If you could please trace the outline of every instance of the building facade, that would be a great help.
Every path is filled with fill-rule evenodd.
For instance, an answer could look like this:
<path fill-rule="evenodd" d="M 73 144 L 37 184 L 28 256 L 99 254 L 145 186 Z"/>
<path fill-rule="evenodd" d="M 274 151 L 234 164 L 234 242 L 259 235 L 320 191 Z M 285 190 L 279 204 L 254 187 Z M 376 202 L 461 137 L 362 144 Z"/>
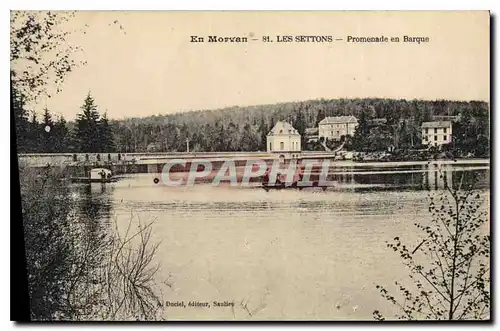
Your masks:
<path fill-rule="evenodd" d="M 301 152 L 301 136 L 298 132 L 290 123 L 279 121 L 275 125 L 267 135 L 267 152 Z"/>
<path fill-rule="evenodd" d="M 346 136 L 348 135 L 353 136 L 357 126 L 358 126 L 358 120 L 353 116 L 339 116 L 337 117 L 326 117 L 319 122 L 318 126 L 319 132 L 318 131 L 319 138 L 334 140 L 340 140 L 342 136 Z"/>
<path fill-rule="evenodd" d="M 452 140 L 452 122 L 448 121 L 436 121 L 432 122 L 422 122 L 422 144 L 425 145 L 442 146 L 440 145 L 449 144 Z"/>

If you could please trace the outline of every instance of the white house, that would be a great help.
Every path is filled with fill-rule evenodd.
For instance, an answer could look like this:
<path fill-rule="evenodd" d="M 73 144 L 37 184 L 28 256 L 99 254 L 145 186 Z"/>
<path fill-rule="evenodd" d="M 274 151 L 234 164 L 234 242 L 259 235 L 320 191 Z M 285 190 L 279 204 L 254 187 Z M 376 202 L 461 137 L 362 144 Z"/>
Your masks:
<path fill-rule="evenodd" d="M 353 136 L 356 128 L 358 125 L 358 120 L 353 116 L 339 116 L 335 117 L 326 117 L 318 123 L 319 133 L 319 138 L 323 137 L 325 139 L 336 140 L 340 140 L 342 136 L 348 135 Z"/>
<path fill-rule="evenodd" d="M 267 137 L 267 152 L 301 152 L 301 136 L 295 128 L 288 122 L 278 121 L 268 134 Z"/>
<path fill-rule="evenodd" d="M 432 122 L 422 122 L 422 145 L 430 145 L 439 146 L 450 143 L 452 140 L 452 122 L 448 121 L 436 121 Z"/>

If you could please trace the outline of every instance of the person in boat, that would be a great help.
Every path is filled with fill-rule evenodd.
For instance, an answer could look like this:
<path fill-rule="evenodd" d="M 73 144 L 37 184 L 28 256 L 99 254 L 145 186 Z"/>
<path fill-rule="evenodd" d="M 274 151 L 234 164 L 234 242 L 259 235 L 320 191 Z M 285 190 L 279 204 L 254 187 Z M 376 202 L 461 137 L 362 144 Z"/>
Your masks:
<path fill-rule="evenodd" d="M 285 186 L 286 184 L 286 174 L 282 173 L 278 173 L 276 177 L 275 187 L 276 186 Z"/>
<path fill-rule="evenodd" d="M 262 182 L 263 186 L 268 186 L 269 184 L 271 169 L 269 166 L 266 170 L 266 172 L 264 173 Z M 278 186 L 282 185 L 282 180 L 279 178 L 284 175 L 279 173 L 276 176 L 276 180 L 274 184 L 271 186 Z"/>
<path fill-rule="evenodd" d="M 269 181 L 270 171 L 271 173 L 271 169 L 269 166 L 266 170 L 265 174 L 264 172 L 262 183 L 263 181 L 263 185 L 268 185 Z"/>
<path fill-rule="evenodd" d="M 297 187 L 299 180 L 300 182 L 303 178 L 303 169 L 299 165 L 294 174 L 292 185 L 293 187 Z"/>

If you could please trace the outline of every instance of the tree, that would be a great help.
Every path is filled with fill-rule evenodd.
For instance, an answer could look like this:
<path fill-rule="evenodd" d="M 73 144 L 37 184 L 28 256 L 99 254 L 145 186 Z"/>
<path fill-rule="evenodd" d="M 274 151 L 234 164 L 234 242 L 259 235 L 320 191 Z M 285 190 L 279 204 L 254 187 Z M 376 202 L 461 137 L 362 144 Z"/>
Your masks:
<path fill-rule="evenodd" d="M 260 133 L 260 143 L 258 149 L 264 151 L 268 150 L 267 149 L 267 135 L 269 131 L 269 130 L 264 120 L 264 118 L 261 118 L 260 124 L 258 128 L 258 132 Z"/>
<path fill-rule="evenodd" d="M 81 47 L 68 42 L 68 37 L 72 34 L 77 33 L 86 34 L 87 23 L 76 30 L 72 22 L 75 16 L 75 12 L 52 11 L 11 11 L 10 24 L 10 83 L 11 93 L 17 101 L 11 105 L 11 110 L 14 114 L 17 130 L 18 152 L 40 152 L 39 139 L 45 139 L 36 122 L 28 124 L 22 119 L 26 117 L 27 105 L 37 104 L 40 98 L 50 97 L 61 90 L 61 86 L 66 75 L 77 67 L 87 64 L 83 58 L 78 58 L 78 54 L 82 51 Z M 111 25 L 118 26 L 125 33 L 123 28 L 117 19 Z"/>
<path fill-rule="evenodd" d="M 399 298 L 393 297 L 384 286 L 377 285 L 376 287 L 384 298 L 395 306 L 400 312 L 396 317 L 400 319 L 434 319 L 439 320 L 490 319 L 490 276 L 489 272 L 490 238 L 484 228 L 487 224 L 486 212 L 480 209 L 482 201 L 479 193 L 473 189 L 473 180 L 462 175 L 460 182 L 447 185 L 447 190 L 436 198 L 431 195 L 429 210 L 432 216 L 429 224 L 415 223 L 415 227 L 423 233 L 420 242 L 414 243 L 413 248 L 403 244 L 399 237 L 395 237 L 392 243 L 386 244 L 390 249 L 399 254 L 404 265 L 408 267 L 413 284 L 405 285 L 395 282 L 400 294 Z M 378 320 L 385 320 L 380 311 L 376 310 L 373 317 Z"/>
<path fill-rule="evenodd" d="M 489 128 L 488 108 L 484 105 L 478 105 L 478 103 L 470 102 L 468 109 L 462 111 L 459 116 L 459 120 L 453 124 L 453 141 L 457 151 L 462 156 L 484 157 L 489 156 L 490 145 L 489 140 L 490 133 Z"/>
<path fill-rule="evenodd" d="M 11 11 L 10 50 L 12 87 L 26 95 L 30 102 L 41 96 L 50 96 L 52 92 L 58 92 L 65 75 L 75 67 L 86 62 L 75 60 L 74 54 L 81 48 L 67 42 L 67 38 L 71 31 L 64 26 L 74 17 L 74 12 L 24 11 Z M 55 91 L 48 89 L 49 83 L 57 89 Z"/>
<path fill-rule="evenodd" d="M 63 311 L 65 303 L 64 293 L 69 283 L 68 277 L 71 267 L 69 262 L 73 260 L 72 239 L 69 229 L 71 225 L 68 216 L 70 212 L 69 191 L 56 177 L 47 176 L 37 181 L 35 174 L 28 170 L 20 169 L 20 184 L 22 203 L 24 238 L 26 250 L 26 264 L 28 279 L 28 289 L 30 297 L 30 306 L 31 318 L 37 320 L 48 320 L 54 318 L 54 313 Z"/>
<path fill-rule="evenodd" d="M 256 140 L 253 134 L 251 125 L 247 123 L 247 124 L 244 125 L 238 145 L 240 151 L 252 151 L 256 150 Z"/>
<path fill-rule="evenodd" d="M 78 29 L 74 29 L 73 21 L 76 11 L 11 11 L 10 24 L 10 37 L 11 87 L 24 94 L 29 102 L 34 101 L 40 97 L 48 97 L 60 91 L 66 74 L 81 66 L 86 65 L 86 61 L 78 58 L 77 54 L 83 51 L 81 47 L 68 42 L 68 37 L 74 33 L 86 34 L 87 23 Z M 126 34 L 118 19 L 108 25 L 118 26 L 123 34 Z"/>
<path fill-rule="evenodd" d="M 176 150 L 178 151 L 187 152 L 187 149 L 186 140 L 189 139 L 189 135 L 188 128 L 186 124 L 184 124 L 179 128 L 178 135 L 179 139 L 176 142 Z"/>
<path fill-rule="evenodd" d="M 231 120 L 230 120 L 229 124 L 226 128 L 226 134 L 224 137 L 224 147 L 223 151 L 235 151 L 239 149 L 238 143 L 239 139 L 238 135 L 240 131 L 237 125 Z"/>
<path fill-rule="evenodd" d="M 319 122 L 325 118 L 326 116 L 324 111 L 322 108 L 318 110 L 316 119 L 314 127 L 318 127 Z"/>
<path fill-rule="evenodd" d="M 40 135 L 41 133 L 40 129 L 40 125 L 38 121 L 36 112 L 32 111 L 31 112 L 31 118 L 28 124 L 27 141 L 28 139 L 28 151 L 32 153 L 36 153 L 40 152 Z"/>
<path fill-rule="evenodd" d="M 71 198 L 66 183 L 59 180 L 61 174 L 54 173 L 54 169 L 48 168 L 35 171 L 19 168 L 24 232 L 26 267 L 29 288 L 31 319 L 36 320 L 73 319 L 154 319 L 162 303 L 152 287 L 155 273 L 158 269 L 152 261 L 158 246 L 150 243 L 151 227 L 139 225 L 138 230 L 127 233 L 123 238 L 119 232 L 104 231 L 97 235 L 93 226 L 82 217 L 77 217 L 73 210 L 76 201 Z M 28 113 L 25 104 L 35 102 L 41 95 L 50 96 L 53 91 L 48 87 L 55 87 L 57 92 L 66 73 L 72 70 L 79 63 L 72 58 L 77 48 L 66 42 L 66 37 L 71 33 L 62 26 L 74 14 L 62 12 L 21 12 L 11 11 L 10 57 L 11 63 L 11 112 L 15 117 L 19 151 L 40 152 L 45 126 L 49 122 L 53 125 L 51 137 L 60 136 L 59 144 L 63 144 L 67 132 L 66 121 L 61 117 L 55 124 L 47 110 L 42 123 L 38 123 L 36 112 L 32 111 L 31 119 L 27 121 Z M 92 103 L 86 102 L 80 129 L 89 129 L 97 122 Z M 96 148 L 94 141 L 84 141 L 89 150 Z M 135 246 L 135 239 L 139 237 L 139 244 Z M 91 133 L 88 137 L 98 137 Z M 83 142 L 80 135 L 78 142 Z"/>
<path fill-rule="evenodd" d="M 16 90 L 11 88 L 11 108 L 14 118 L 16 133 L 16 145 L 18 153 L 23 153 L 28 151 L 29 147 L 28 134 L 29 124 L 27 116 L 28 116 L 28 112 L 25 108 L 24 96 Z"/>
<path fill-rule="evenodd" d="M 256 122 L 258 126 L 250 125 L 253 138 L 258 146 L 251 144 L 251 149 L 265 150 L 268 130 L 273 126 L 276 119 L 294 119 L 293 124 L 300 132 L 303 126 L 308 127 L 307 112 L 311 112 L 312 118 L 323 119 L 323 113 L 330 115 L 352 115 L 357 117 L 359 122 L 358 133 L 352 144 L 347 145 L 348 149 L 361 150 L 369 148 L 370 144 L 387 146 L 388 142 L 373 142 L 368 139 L 372 129 L 378 125 L 378 133 L 383 133 L 383 138 L 392 139 L 390 145 L 398 146 L 404 149 L 419 145 L 422 121 L 432 120 L 431 114 L 443 112 L 455 116 L 461 113 L 467 114 L 463 117 L 472 119 L 468 125 L 464 120 L 460 120 L 467 127 L 464 144 L 457 144 L 463 148 L 472 145 L 471 156 L 488 156 L 490 146 L 485 142 L 489 140 L 488 121 L 488 104 L 484 102 L 469 102 L 447 101 L 436 103 L 429 101 L 415 100 L 411 101 L 384 99 L 341 99 L 339 100 L 313 100 L 272 105 L 241 107 L 178 113 L 167 115 L 158 115 L 130 120 L 113 121 L 113 128 L 123 128 L 114 130 L 115 141 L 121 148 L 133 150 L 136 145 L 138 149 L 146 150 L 146 142 L 166 142 L 164 150 L 185 150 L 185 137 L 191 137 L 196 132 L 199 139 L 199 149 L 206 151 L 241 150 L 240 142 L 244 132 L 245 125 Z M 380 117 L 389 120 L 389 126 L 371 124 L 371 117 Z M 458 135 L 461 131 L 453 127 L 453 140 L 460 139 Z M 392 131 L 387 132 L 392 127 Z"/>
<path fill-rule="evenodd" d="M 18 152 L 47 152 L 51 150 L 50 135 L 44 133 L 45 126 L 41 128 L 36 118 L 36 113 L 32 115 L 31 123 L 27 123 L 24 119 L 26 115 L 26 104 L 35 103 L 39 97 L 46 97 L 60 90 L 59 86 L 62 82 L 65 75 L 75 67 L 84 62 L 74 60 L 73 54 L 79 49 L 66 41 L 66 37 L 70 34 L 70 30 L 64 29 L 64 25 L 72 18 L 73 13 L 67 12 L 27 11 L 11 11 L 10 46 L 10 84 L 11 92 L 18 101 L 11 106 L 15 117 L 17 132 Z M 56 91 L 51 90 L 48 86 L 55 87 Z"/>
<path fill-rule="evenodd" d="M 54 152 L 63 153 L 61 152 L 66 152 L 70 151 L 71 147 L 70 146 L 70 142 L 66 120 L 61 115 L 55 123 L 53 129 Z"/>
<path fill-rule="evenodd" d="M 75 131 L 75 136 L 78 150 L 84 153 L 91 152 L 97 152 L 101 151 L 101 140 L 99 136 L 99 114 L 93 98 L 89 92 L 85 98 L 84 103 L 81 108 L 83 112 L 77 115 Z"/>
<path fill-rule="evenodd" d="M 101 152 L 108 152 L 108 153 L 116 151 L 116 147 L 114 141 L 114 135 L 111 127 L 108 121 L 107 114 L 108 113 L 104 113 L 98 124 L 98 134 L 100 142 L 99 143 Z"/>
<path fill-rule="evenodd" d="M 305 116 L 303 112 L 304 111 L 298 111 L 297 115 L 293 124 L 292 125 L 298 132 L 301 136 L 301 145 L 304 146 L 306 145 L 306 139 L 305 135 L 306 123 Z"/>
<path fill-rule="evenodd" d="M 184 148 L 185 144 L 181 144 L 180 137 L 180 131 L 177 127 L 173 127 L 173 129 L 170 136 L 171 136 L 169 145 L 170 150 L 175 152 L 180 151 Z"/>
<path fill-rule="evenodd" d="M 366 136 L 364 136 L 365 140 L 363 144 L 363 148 L 369 151 L 387 151 L 394 141 L 393 136 L 391 132 L 387 126 L 378 126 L 373 128 L 372 128 Z"/>
<path fill-rule="evenodd" d="M 41 137 L 40 146 L 40 151 L 46 153 L 50 153 L 54 152 L 54 142 L 55 144 L 54 137 L 54 123 L 52 119 L 52 116 L 47 108 L 45 108 L 42 121 L 39 128 Z"/>
<path fill-rule="evenodd" d="M 20 169 L 20 186 L 21 190 L 24 236 L 26 248 L 26 265 L 28 277 L 28 290 L 30 297 L 30 316 L 32 320 L 125 320 L 130 319 L 153 320 L 161 318 L 162 308 L 161 295 L 155 286 L 155 276 L 160 266 L 153 260 L 160 244 L 152 242 L 152 223 L 144 224 L 138 219 L 132 216 L 124 234 L 117 227 L 110 232 L 109 224 L 98 222 L 100 208 L 110 205 L 94 199 L 85 193 L 84 198 L 78 202 L 71 198 L 70 190 L 65 183 L 59 180 L 60 175 L 55 169 L 48 167 L 37 173 L 28 168 Z M 90 186 L 83 189 L 90 191 Z"/>
<path fill-rule="evenodd" d="M 365 140 L 369 132 L 368 118 L 366 113 L 365 111 L 361 111 L 360 116 L 358 120 L 358 126 L 357 126 L 353 137 L 352 144 L 353 149 L 357 151 L 360 151 L 364 149 L 366 144 L 365 145 Z"/>

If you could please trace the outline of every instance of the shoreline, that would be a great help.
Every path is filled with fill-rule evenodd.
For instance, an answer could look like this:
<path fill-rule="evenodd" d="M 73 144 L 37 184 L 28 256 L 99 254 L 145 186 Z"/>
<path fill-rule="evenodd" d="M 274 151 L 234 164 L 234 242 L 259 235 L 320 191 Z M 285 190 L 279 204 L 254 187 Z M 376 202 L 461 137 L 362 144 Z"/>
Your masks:
<path fill-rule="evenodd" d="M 230 154 L 226 156 L 213 156 L 213 157 L 190 155 L 187 157 L 178 156 L 149 158 L 140 159 L 135 162 L 129 163 L 125 161 L 110 161 L 97 161 L 99 162 L 92 161 L 77 163 L 60 160 L 53 162 L 46 160 L 39 162 L 29 162 L 32 160 L 22 159 L 28 155 L 18 154 L 19 165 L 31 168 L 44 168 L 48 165 L 51 167 L 71 168 L 88 167 L 108 167 L 112 168 L 121 167 L 146 167 L 153 166 L 157 167 L 175 160 L 184 160 L 187 166 L 196 161 L 205 162 L 209 162 L 213 164 L 217 164 L 230 161 L 234 162 L 236 168 L 261 160 L 270 165 L 279 160 L 265 157 L 259 157 L 252 155 L 240 158 Z M 317 161 L 318 165 L 326 161 L 329 163 L 329 167 L 346 167 L 367 168 L 378 167 L 383 168 L 433 165 L 437 166 L 454 164 L 457 165 L 477 165 L 490 166 L 490 158 L 473 158 L 425 160 L 386 161 L 372 160 L 368 161 L 348 160 L 335 160 L 330 157 L 319 155 L 315 155 L 315 157 L 307 156 L 304 158 L 291 159 L 285 160 L 284 165 L 290 164 L 293 159 L 298 164 L 309 161 Z"/>
<path fill-rule="evenodd" d="M 367 162 L 359 161 L 344 160 L 336 161 L 332 161 L 336 164 L 350 166 L 356 166 L 360 165 L 365 166 L 383 166 L 387 167 L 396 166 L 424 165 L 428 165 L 432 164 L 437 165 L 460 164 L 490 165 L 490 159 L 477 159 L 470 159 L 438 160 L 410 161 L 365 161 Z"/>

